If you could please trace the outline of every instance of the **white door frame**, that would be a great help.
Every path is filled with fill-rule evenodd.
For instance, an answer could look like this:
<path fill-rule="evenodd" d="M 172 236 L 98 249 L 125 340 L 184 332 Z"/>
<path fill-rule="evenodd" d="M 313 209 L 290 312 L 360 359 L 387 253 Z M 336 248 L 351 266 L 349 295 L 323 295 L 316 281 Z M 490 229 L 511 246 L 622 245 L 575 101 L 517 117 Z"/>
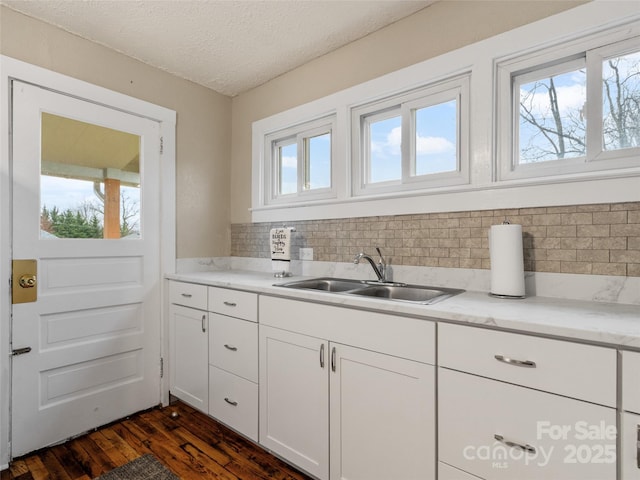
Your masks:
<path fill-rule="evenodd" d="M 5 56 L 0 55 L 0 469 L 7 468 L 10 458 L 10 377 L 11 373 L 10 358 L 10 320 L 11 306 L 9 282 L 11 271 L 11 137 L 10 133 L 11 97 L 11 80 L 17 80 L 34 84 L 48 89 L 158 121 L 163 142 L 163 150 L 160 156 L 161 178 L 161 233 L 160 244 L 161 260 L 160 271 L 163 279 L 166 274 L 175 273 L 176 256 L 175 191 L 176 111 L 156 105 Z M 163 315 L 161 330 L 161 355 L 167 359 L 168 345 L 168 323 L 164 317 L 166 309 L 162 308 Z M 163 404 L 168 404 L 168 374 L 161 381 L 161 400 Z M 161 298 L 165 298 L 166 281 L 161 281 Z"/>

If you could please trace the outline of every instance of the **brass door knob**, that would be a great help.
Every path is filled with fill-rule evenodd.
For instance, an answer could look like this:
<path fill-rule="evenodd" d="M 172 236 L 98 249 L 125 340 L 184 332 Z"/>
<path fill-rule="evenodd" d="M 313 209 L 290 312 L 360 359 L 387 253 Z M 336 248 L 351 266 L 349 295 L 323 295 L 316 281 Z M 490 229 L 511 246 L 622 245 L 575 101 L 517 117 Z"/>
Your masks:
<path fill-rule="evenodd" d="M 22 275 L 19 280 L 19 285 L 23 288 L 32 288 L 36 286 L 36 276 L 34 275 Z"/>

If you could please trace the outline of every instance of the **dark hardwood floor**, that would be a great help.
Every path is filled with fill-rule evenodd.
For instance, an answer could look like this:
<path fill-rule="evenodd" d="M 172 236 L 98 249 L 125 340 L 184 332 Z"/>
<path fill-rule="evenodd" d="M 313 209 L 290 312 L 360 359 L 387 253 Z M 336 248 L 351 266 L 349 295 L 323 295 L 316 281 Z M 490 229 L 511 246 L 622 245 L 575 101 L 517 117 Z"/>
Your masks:
<path fill-rule="evenodd" d="M 9 469 L 2 472 L 0 480 L 36 480 L 45 479 L 76 480 L 90 480 L 146 453 L 152 453 L 162 463 L 182 479 L 200 479 L 251 480 L 256 479 L 307 480 L 311 478 L 296 470 L 214 420 L 183 403 L 179 402 L 165 408 L 158 408 L 140 413 L 67 442 L 14 460 Z M 172 418 L 172 412 L 179 414 Z"/>

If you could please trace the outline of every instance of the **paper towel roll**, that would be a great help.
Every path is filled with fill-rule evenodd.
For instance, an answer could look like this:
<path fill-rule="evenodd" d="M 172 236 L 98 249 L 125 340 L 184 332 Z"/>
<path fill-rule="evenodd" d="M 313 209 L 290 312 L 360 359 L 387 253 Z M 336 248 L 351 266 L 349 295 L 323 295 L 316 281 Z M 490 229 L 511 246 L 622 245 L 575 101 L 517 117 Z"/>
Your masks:
<path fill-rule="evenodd" d="M 510 224 L 492 225 L 489 234 L 489 242 L 491 269 L 491 287 L 490 291 L 492 295 L 511 297 L 524 297 L 525 291 L 523 253 L 522 230 L 521 225 Z"/>

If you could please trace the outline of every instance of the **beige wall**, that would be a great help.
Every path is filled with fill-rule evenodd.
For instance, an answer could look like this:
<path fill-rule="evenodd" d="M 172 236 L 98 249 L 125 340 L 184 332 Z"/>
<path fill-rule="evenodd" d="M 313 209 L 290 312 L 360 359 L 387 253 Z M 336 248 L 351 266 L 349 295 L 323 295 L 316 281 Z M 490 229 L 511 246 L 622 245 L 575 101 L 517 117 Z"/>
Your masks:
<path fill-rule="evenodd" d="M 139 62 L 133 59 L 44 23 L 0 6 L 0 53 L 33 64 L 175 110 L 177 115 L 177 253 L 179 258 L 228 255 L 230 250 L 229 183 L 229 168 L 231 125 L 231 100 L 227 97 Z"/>
<path fill-rule="evenodd" d="M 368 36 L 283 75 L 263 85 L 234 98 L 232 110 L 231 216 L 231 223 L 246 223 L 251 221 L 249 209 L 251 202 L 251 124 L 255 121 L 424 60 L 579 5 L 586 2 L 578 1 L 513 1 L 474 0 L 468 1 L 444 0 Z"/>

